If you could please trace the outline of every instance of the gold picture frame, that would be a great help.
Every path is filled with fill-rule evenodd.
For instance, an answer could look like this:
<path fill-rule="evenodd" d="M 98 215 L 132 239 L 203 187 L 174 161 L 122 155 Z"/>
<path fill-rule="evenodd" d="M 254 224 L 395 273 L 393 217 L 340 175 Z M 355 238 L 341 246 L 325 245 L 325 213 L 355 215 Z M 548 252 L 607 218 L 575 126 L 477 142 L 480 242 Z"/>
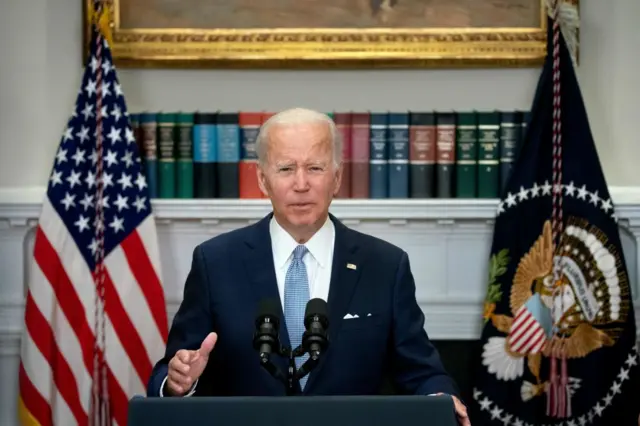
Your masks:
<path fill-rule="evenodd" d="M 156 68 L 252 68 L 291 69 L 314 68 L 318 69 L 375 68 L 418 68 L 523 67 L 535 67 L 542 63 L 546 54 L 547 8 L 545 0 L 539 0 L 540 25 L 533 27 L 485 28 L 347 28 L 337 29 L 315 28 L 217 29 L 182 28 L 124 28 L 121 24 L 121 0 L 109 0 L 109 24 L 113 41 L 111 48 L 114 61 L 119 67 Z M 84 59 L 88 52 L 87 42 L 91 23 L 90 3 L 94 0 L 84 0 Z M 577 0 L 564 0 L 565 2 L 577 5 Z"/>

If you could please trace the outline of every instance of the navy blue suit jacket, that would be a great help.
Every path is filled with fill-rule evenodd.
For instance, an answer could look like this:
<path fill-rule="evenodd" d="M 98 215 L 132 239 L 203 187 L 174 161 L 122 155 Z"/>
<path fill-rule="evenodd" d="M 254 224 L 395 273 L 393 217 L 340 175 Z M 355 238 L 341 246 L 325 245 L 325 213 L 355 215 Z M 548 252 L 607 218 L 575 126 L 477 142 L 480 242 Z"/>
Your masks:
<path fill-rule="evenodd" d="M 330 343 L 319 364 L 310 374 L 303 395 L 369 395 L 378 394 L 385 378 L 391 378 L 397 393 L 416 394 L 446 393 L 459 396 L 456 386 L 444 369 L 438 354 L 424 330 L 424 316 L 415 299 L 415 285 L 406 253 L 390 243 L 350 229 L 331 215 L 335 228 L 335 246 L 328 302 L 329 322 L 328 332 Z M 257 223 L 213 238 L 195 248 L 190 272 L 186 281 L 183 300 L 171 326 L 165 357 L 154 366 L 148 385 L 147 396 L 159 396 L 160 387 L 167 374 L 169 361 L 179 349 L 197 349 L 209 332 L 215 331 L 219 337 L 197 386 L 195 395 L 233 396 L 243 395 L 264 396 L 286 395 L 285 387 L 260 366 L 257 351 L 251 346 L 259 300 L 267 298 L 279 299 L 269 231 L 270 214 Z M 283 314 L 279 336 L 283 345 L 290 346 Z M 358 319 L 342 319 L 348 313 L 360 315 Z M 287 362 L 283 359 L 278 366 L 286 373 Z M 357 265 L 355 269 L 347 268 L 347 264 Z"/>

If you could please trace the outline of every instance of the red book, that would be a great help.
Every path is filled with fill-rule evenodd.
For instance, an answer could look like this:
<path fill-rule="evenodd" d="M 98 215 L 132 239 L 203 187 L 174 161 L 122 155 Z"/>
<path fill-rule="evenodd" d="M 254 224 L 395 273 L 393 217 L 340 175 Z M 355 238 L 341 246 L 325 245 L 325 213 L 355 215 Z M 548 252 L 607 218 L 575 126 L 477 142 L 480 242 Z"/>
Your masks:
<path fill-rule="evenodd" d="M 262 123 L 262 114 L 253 112 L 239 112 L 239 123 L 241 134 L 241 156 L 239 164 L 239 198 L 243 199 L 262 198 L 263 196 L 258 184 L 257 173 L 257 165 L 258 161 L 255 146 L 256 139 Z"/>
<path fill-rule="evenodd" d="M 351 177 L 352 173 L 351 169 L 352 135 L 352 113 L 334 113 L 334 121 L 343 141 L 343 153 L 342 151 L 343 166 L 342 183 L 336 198 L 350 198 L 351 194 Z"/>
<path fill-rule="evenodd" d="M 351 128 L 351 198 L 360 198 L 369 199 L 369 176 L 370 154 L 370 122 L 369 113 L 352 113 Z"/>

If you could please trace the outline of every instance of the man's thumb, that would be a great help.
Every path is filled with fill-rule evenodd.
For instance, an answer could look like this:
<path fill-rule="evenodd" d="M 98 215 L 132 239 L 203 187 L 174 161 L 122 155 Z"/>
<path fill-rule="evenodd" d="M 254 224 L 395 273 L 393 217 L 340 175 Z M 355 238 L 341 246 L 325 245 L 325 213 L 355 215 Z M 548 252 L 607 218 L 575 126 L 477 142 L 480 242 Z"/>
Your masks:
<path fill-rule="evenodd" d="M 212 332 L 212 333 L 207 334 L 209 335 L 204 339 L 202 343 L 199 351 L 201 356 L 208 356 L 213 349 L 216 343 L 217 339 L 217 334 Z"/>

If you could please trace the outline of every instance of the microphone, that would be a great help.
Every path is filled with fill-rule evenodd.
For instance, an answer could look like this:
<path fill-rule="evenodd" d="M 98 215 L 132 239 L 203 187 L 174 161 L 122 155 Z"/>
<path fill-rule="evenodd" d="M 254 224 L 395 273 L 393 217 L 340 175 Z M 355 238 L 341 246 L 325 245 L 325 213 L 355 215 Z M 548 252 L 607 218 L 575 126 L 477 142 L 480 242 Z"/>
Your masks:
<path fill-rule="evenodd" d="M 281 310 L 279 301 L 272 299 L 266 299 L 259 302 L 258 313 L 255 320 L 255 325 L 256 329 L 253 338 L 253 346 L 259 353 L 260 365 L 273 377 L 280 382 L 286 387 L 288 395 L 294 395 L 293 378 L 285 375 L 271 359 L 271 354 L 280 355 L 287 355 L 287 351 L 281 347 L 279 339 L 280 314 Z"/>
<path fill-rule="evenodd" d="M 258 313 L 255 322 L 256 330 L 253 339 L 253 348 L 259 351 L 260 357 L 262 363 L 268 362 L 269 358 L 272 353 L 279 354 L 280 352 L 279 338 L 278 337 L 280 321 L 280 307 L 277 301 L 273 299 L 266 299 L 259 302 Z"/>
<path fill-rule="evenodd" d="M 310 300 L 307 304 L 304 319 L 305 331 L 302 337 L 302 343 L 298 349 L 292 353 L 292 363 L 293 357 L 302 355 L 307 352 L 310 356 L 301 366 L 295 374 L 296 380 L 299 380 L 311 372 L 319 363 L 320 356 L 326 349 L 329 343 L 327 335 L 327 330 L 329 323 L 327 312 L 327 303 L 322 299 L 316 298 Z"/>
<path fill-rule="evenodd" d="M 304 351 L 309 353 L 310 359 L 315 365 L 321 354 L 326 350 L 328 343 L 327 331 L 329 324 L 327 312 L 327 303 L 322 299 L 318 298 L 314 298 L 307 303 L 304 320 L 305 330 L 302 340 Z"/>

